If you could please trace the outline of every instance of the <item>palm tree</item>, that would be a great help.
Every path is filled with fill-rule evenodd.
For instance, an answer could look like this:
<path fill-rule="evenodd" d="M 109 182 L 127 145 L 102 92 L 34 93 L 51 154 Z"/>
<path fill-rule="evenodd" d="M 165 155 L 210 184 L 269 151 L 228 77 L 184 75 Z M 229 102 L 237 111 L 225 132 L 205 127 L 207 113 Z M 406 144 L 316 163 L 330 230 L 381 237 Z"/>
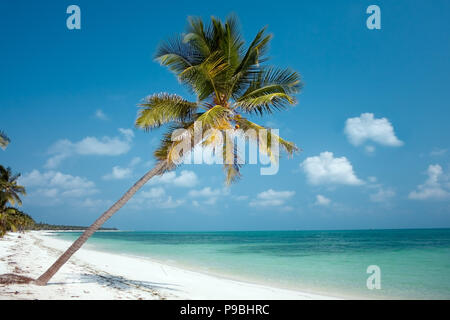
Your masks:
<path fill-rule="evenodd" d="M 135 126 L 146 131 L 170 124 L 167 132 L 163 138 L 160 146 L 154 153 L 157 163 L 155 167 L 149 171 L 138 181 L 113 205 L 98 218 L 61 256 L 50 268 L 34 282 L 44 286 L 52 277 L 87 240 L 95 231 L 127 202 L 149 179 L 173 169 L 178 165 L 181 155 L 176 151 L 181 139 L 172 139 L 177 129 L 184 129 L 190 132 L 194 131 L 195 123 L 201 123 L 203 132 L 209 129 L 215 129 L 228 135 L 232 135 L 231 131 L 239 129 L 252 129 L 258 132 L 267 129 L 249 120 L 243 115 L 257 115 L 270 114 L 276 110 L 282 110 L 297 103 L 293 95 L 299 92 L 301 87 L 299 74 L 288 69 L 279 69 L 265 65 L 268 46 L 272 36 L 267 33 L 264 27 L 245 50 L 245 44 L 239 31 L 236 18 L 230 15 L 224 23 L 213 17 L 209 26 L 205 26 L 200 18 L 190 18 L 186 32 L 175 38 L 162 43 L 157 50 L 156 59 L 164 66 L 168 67 L 187 88 L 197 97 L 197 101 L 189 101 L 175 94 L 160 93 L 147 97 L 140 106 Z M 223 155 L 234 160 L 223 164 L 227 183 L 235 182 L 240 176 L 237 147 L 231 148 L 223 148 Z M 291 154 L 298 149 L 294 144 L 273 135 L 266 143 L 259 142 L 260 149 L 273 158 L 272 146 L 275 141 Z M 197 143 L 203 146 L 214 145 L 216 138 L 212 135 Z"/>
<path fill-rule="evenodd" d="M 15 232 L 17 231 L 22 232 L 31 228 L 35 225 L 34 220 L 27 214 L 13 207 L 4 207 L 0 209 L 0 238 L 4 236 L 7 231 L 11 231 Z"/>
<path fill-rule="evenodd" d="M 0 165 L 0 207 L 4 207 L 8 202 L 12 205 L 23 205 L 19 195 L 26 195 L 25 187 L 18 185 L 18 179 L 20 176 L 20 174 L 13 174 L 10 167 L 6 168 Z"/>
<path fill-rule="evenodd" d="M 30 222 L 31 217 L 30 217 L 17 209 L 12 205 L 23 205 L 20 196 L 26 194 L 25 189 L 23 186 L 18 185 L 18 179 L 21 174 L 13 174 L 11 168 L 6 168 L 0 165 L 0 238 L 8 231 L 13 231 L 22 230 L 31 225 Z"/>
<path fill-rule="evenodd" d="M 0 130 L 0 149 L 1 147 L 4 151 L 10 142 L 10 139 L 8 137 L 4 132 Z"/>

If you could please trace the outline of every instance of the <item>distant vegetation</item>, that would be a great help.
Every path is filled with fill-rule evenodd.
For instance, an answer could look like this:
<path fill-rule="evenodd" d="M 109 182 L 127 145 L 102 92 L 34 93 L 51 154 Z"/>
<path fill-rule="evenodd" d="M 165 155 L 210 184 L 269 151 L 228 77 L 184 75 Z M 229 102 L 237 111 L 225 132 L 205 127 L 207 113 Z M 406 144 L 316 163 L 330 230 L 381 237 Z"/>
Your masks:
<path fill-rule="evenodd" d="M 87 229 L 87 227 L 79 226 L 57 225 L 55 225 L 43 223 L 36 223 L 29 229 L 34 230 L 79 230 L 83 230 Z M 103 228 L 105 227 L 98 229 L 101 230 L 106 231 L 119 230 L 116 228 Z"/>

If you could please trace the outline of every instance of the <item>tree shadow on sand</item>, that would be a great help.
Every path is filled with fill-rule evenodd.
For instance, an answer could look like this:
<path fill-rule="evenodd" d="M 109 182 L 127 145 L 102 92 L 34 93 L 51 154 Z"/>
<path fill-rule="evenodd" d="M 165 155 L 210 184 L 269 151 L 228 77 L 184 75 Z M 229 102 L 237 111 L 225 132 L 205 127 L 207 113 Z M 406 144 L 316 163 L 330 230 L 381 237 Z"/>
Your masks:
<path fill-rule="evenodd" d="M 4 274 L 0 275 L 0 284 L 2 285 L 21 284 L 26 284 L 31 283 L 35 280 L 32 278 L 16 274 Z"/>
<path fill-rule="evenodd" d="M 82 273 L 72 282 L 51 282 L 47 285 L 60 285 L 72 283 L 72 284 L 93 283 L 97 283 L 100 285 L 124 291 L 133 289 L 137 289 L 149 292 L 162 298 L 158 290 L 179 291 L 181 290 L 174 288 L 175 284 L 166 283 L 152 282 L 148 281 L 134 280 L 118 276 L 107 274 L 103 275 L 97 274 Z"/>

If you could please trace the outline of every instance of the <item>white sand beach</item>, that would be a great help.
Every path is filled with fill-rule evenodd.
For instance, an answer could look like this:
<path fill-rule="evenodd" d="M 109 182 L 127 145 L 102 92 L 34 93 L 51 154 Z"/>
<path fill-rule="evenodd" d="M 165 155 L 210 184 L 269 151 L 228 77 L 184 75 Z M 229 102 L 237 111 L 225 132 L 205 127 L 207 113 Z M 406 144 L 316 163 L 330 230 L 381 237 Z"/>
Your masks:
<path fill-rule="evenodd" d="M 147 259 L 108 253 L 82 248 L 64 265 L 47 286 L 38 286 L 31 284 L 9 285 L 0 285 L 0 299 L 154 299 L 302 299 L 335 299 L 332 297 L 282 289 L 236 281 L 195 272 L 167 265 Z M 69 242 L 51 237 L 48 232 L 40 231 L 31 231 L 24 234 L 10 233 L 0 240 L 0 274 L 13 273 L 36 278 L 69 246 Z"/>

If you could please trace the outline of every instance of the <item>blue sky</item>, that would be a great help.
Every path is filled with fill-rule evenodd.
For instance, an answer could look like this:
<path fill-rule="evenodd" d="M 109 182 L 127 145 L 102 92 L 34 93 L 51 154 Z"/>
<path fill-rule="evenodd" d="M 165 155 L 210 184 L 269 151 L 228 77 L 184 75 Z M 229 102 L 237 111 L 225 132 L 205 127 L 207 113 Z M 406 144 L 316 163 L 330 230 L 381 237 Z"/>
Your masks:
<path fill-rule="evenodd" d="M 88 225 L 154 164 L 152 154 L 162 131 L 146 133 L 133 128 L 138 103 L 150 93 L 169 92 L 191 97 L 170 72 L 151 59 L 159 41 L 183 31 L 189 15 L 224 18 L 231 11 L 238 15 L 247 42 L 265 25 L 274 36 L 270 49 L 271 64 L 295 69 L 301 73 L 305 84 L 296 108 L 259 120 L 280 130 L 280 134 L 304 149 L 292 159 L 282 158 L 278 175 L 261 176 L 256 165 L 245 166 L 242 180 L 228 189 L 224 188 L 222 169 L 218 166 L 184 165 L 172 174 L 150 184 L 106 224 L 124 229 L 143 230 L 222 230 L 450 227 L 450 132 L 448 128 L 450 91 L 448 87 L 450 78 L 450 2 L 446 0 L 424 1 L 352 1 L 261 1 L 256 5 L 240 1 L 186 3 L 138 1 L 44 1 L 1 1 L 0 6 L 0 36 L 2 43 L 0 54 L 0 126 L 13 140 L 5 151 L 0 151 L 0 163 L 20 172 L 28 191 L 23 208 L 37 220 L 51 223 Z M 81 30 L 67 30 L 66 9 L 71 3 L 81 7 Z M 368 30 L 366 8 L 375 3 L 381 8 L 381 30 Z"/>

